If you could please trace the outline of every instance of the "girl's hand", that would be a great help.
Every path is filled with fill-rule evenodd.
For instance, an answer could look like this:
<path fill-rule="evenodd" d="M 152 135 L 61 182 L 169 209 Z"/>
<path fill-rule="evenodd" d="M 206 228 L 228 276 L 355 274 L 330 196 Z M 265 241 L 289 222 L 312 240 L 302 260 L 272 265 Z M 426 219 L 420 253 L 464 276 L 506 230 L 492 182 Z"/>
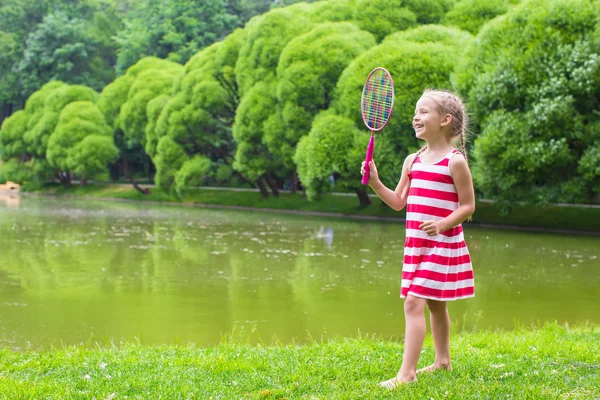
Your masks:
<path fill-rule="evenodd" d="M 378 172 L 375 164 L 374 161 L 370 161 L 369 166 L 370 170 L 369 179 L 369 184 L 371 184 L 378 181 Z M 361 165 L 361 175 L 364 176 L 366 172 L 365 169 L 365 161 L 363 161 Z"/>
<path fill-rule="evenodd" d="M 435 236 L 441 233 L 440 227 L 438 221 L 433 221 L 429 220 L 431 221 L 422 221 L 420 225 L 419 224 L 419 228 L 426 232 L 428 236 Z"/>

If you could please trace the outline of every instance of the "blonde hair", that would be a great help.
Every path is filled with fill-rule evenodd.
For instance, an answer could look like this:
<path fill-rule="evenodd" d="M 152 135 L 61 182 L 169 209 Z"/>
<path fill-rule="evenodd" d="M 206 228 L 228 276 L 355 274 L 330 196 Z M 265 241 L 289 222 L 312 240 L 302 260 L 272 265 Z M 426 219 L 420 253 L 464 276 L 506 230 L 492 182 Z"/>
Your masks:
<path fill-rule="evenodd" d="M 438 106 L 439 110 L 442 115 L 449 114 L 452 118 L 450 125 L 450 134 L 452 139 L 460 138 L 461 151 L 468 163 L 466 147 L 468 127 L 468 116 L 463 102 L 461 98 L 452 92 L 444 90 L 425 89 L 422 96 L 426 96 L 434 100 Z M 424 145 L 416 154 L 415 159 L 427 148 Z"/>

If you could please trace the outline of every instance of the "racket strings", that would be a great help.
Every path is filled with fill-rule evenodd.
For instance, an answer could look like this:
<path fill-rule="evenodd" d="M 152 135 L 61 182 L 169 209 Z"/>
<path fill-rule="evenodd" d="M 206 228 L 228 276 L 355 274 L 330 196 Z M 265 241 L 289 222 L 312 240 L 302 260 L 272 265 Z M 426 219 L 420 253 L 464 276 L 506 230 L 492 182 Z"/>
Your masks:
<path fill-rule="evenodd" d="M 376 71 L 376 73 L 372 74 L 366 83 L 363 92 L 362 110 L 365 123 L 371 130 L 379 130 L 385 125 L 390 116 L 393 104 L 394 96 L 394 89 L 392 79 L 383 71 Z"/>

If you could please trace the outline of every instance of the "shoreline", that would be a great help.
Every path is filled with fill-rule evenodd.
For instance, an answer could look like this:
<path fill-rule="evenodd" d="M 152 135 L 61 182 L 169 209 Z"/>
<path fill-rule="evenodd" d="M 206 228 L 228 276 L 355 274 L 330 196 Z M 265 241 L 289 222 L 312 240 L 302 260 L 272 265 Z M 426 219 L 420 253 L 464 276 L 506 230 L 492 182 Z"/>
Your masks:
<path fill-rule="evenodd" d="M 292 215 L 300 215 L 331 218 L 404 223 L 406 218 L 400 217 L 373 215 L 365 215 L 350 213 L 278 208 L 224 204 L 204 203 L 193 201 L 175 201 L 147 200 L 143 198 L 135 199 L 127 198 L 69 194 L 64 194 L 33 192 L 20 192 L 16 196 L 33 197 L 48 197 L 57 199 L 92 200 L 145 204 L 192 207 L 202 208 L 247 211 L 254 211 Z M 487 223 L 483 222 L 465 222 L 462 226 L 484 229 L 494 229 L 524 232 L 600 236 L 600 230 L 596 231 L 542 227 Z M 239 193 L 243 191 L 221 188 L 215 189 L 211 188 L 206 190 L 230 191 Z M 584 209 L 600 209 L 600 206 L 590 205 L 584 205 Z M 252 190 L 242 192 L 257 193 Z M 555 207 L 564 207 L 565 205 L 558 205 Z M 377 207 L 374 203 L 371 207 Z M 486 203 L 490 201 L 482 201 Z M 574 207 L 572 205 L 565 206 Z"/>

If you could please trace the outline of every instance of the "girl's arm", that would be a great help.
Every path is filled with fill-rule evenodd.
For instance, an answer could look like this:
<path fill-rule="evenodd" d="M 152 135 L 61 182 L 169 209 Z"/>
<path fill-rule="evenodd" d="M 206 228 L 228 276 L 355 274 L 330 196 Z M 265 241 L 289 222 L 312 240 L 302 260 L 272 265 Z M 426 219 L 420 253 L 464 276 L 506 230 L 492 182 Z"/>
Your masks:
<path fill-rule="evenodd" d="M 438 221 L 425 221 L 419 227 L 426 232 L 429 236 L 434 236 L 458 225 L 472 215 L 475 210 L 475 198 L 472 177 L 466 159 L 461 155 L 452 157 L 450 165 L 450 172 L 454 182 L 457 191 L 459 203 L 459 207 L 448 216 Z"/>
<path fill-rule="evenodd" d="M 401 178 L 394 192 L 385 186 L 379 179 L 376 167 L 372 160 L 370 164 L 370 174 L 369 185 L 381 199 L 389 206 L 396 211 L 400 211 L 405 207 L 408 195 L 408 188 L 409 184 L 408 171 L 415 155 L 411 154 L 405 159 L 401 176 Z M 361 173 L 364 174 L 364 161 L 361 169 Z"/>

